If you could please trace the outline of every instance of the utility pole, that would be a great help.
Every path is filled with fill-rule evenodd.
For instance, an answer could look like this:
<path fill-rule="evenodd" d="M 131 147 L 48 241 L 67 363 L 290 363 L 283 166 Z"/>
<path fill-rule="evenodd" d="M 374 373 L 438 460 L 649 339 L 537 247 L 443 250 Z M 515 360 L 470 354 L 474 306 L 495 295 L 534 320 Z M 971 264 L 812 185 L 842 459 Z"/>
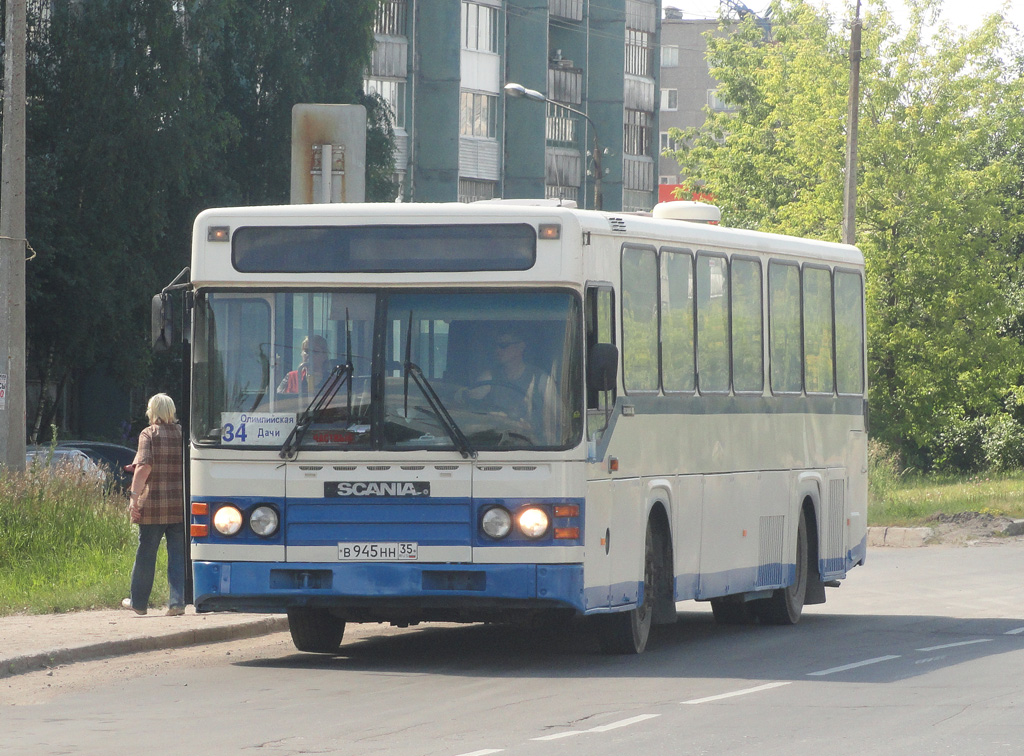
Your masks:
<path fill-rule="evenodd" d="M 12 470 L 24 470 L 26 437 L 25 348 L 25 262 L 27 245 L 25 235 L 25 120 L 26 0 L 6 0 L 6 37 L 5 41 L 2 158 L 0 173 L 0 465 Z"/>
<path fill-rule="evenodd" d="M 861 57 L 861 40 L 862 22 L 860 16 L 860 0 L 857 0 L 855 17 L 851 25 L 850 60 L 850 83 L 848 105 L 848 121 L 846 151 L 846 163 L 843 216 L 842 241 L 847 244 L 855 244 L 855 215 L 857 184 L 857 142 L 859 103 L 859 73 Z"/>

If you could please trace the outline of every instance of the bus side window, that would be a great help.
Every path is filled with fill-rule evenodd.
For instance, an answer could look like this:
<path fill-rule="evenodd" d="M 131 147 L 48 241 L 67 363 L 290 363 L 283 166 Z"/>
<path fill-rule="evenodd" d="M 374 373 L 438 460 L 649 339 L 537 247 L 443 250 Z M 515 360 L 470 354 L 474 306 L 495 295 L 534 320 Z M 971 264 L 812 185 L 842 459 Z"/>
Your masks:
<path fill-rule="evenodd" d="M 614 293 L 611 287 L 592 287 L 587 290 L 585 315 L 586 325 L 586 341 L 588 366 L 594 358 L 595 350 L 598 344 L 615 344 Z M 587 436 L 589 440 L 597 437 L 606 425 L 608 413 L 615 402 L 616 392 L 614 388 L 610 391 L 597 391 L 588 386 L 587 391 Z"/>

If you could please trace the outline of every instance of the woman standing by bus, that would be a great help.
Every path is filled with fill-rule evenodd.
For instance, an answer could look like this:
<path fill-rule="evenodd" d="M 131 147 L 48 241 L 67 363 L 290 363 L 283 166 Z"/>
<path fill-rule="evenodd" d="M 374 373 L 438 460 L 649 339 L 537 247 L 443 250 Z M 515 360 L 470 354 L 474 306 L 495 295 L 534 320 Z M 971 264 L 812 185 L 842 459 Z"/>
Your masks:
<path fill-rule="evenodd" d="M 131 597 L 122 600 L 122 606 L 142 615 L 146 614 L 154 577 L 157 553 L 161 537 L 166 537 L 169 600 L 168 617 L 184 614 L 184 534 L 182 456 L 182 433 L 177 421 L 173 400 L 168 395 L 160 393 L 150 398 L 146 409 L 150 425 L 141 432 L 134 464 L 134 475 L 129 493 L 131 522 L 139 525 L 139 542 L 131 577 Z"/>

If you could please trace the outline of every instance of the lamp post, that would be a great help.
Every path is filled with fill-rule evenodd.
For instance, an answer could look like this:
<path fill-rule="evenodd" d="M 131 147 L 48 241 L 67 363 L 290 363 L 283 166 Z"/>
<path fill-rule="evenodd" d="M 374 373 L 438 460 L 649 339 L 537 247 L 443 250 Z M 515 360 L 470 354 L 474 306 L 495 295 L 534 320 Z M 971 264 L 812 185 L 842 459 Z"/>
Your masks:
<path fill-rule="evenodd" d="M 529 89 L 518 83 L 507 83 L 504 88 L 506 95 L 515 98 L 522 98 L 539 102 L 550 103 L 582 117 L 589 123 L 593 137 L 593 146 L 592 153 L 594 164 L 594 208 L 601 211 L 603 204 L 602 183 L 603 170 L 601 164 L 602 155 L 596 127 L 591 118 L 583 111 L 556 101 L 552 100 L 537 90 Z"/>

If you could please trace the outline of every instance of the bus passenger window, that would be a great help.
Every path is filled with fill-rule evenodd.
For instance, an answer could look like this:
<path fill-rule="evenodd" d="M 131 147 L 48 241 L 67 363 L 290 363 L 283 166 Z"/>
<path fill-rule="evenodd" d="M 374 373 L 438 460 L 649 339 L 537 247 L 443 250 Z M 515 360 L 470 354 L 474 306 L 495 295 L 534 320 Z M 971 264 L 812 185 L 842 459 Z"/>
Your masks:
<path fill-rule="evenodd" d="M 697 259 L 697 366 L 698 384 L 701 392 L 728 392 L 730 376 L 729 357 L 730 352 L 729 335 L 729 292 L 727 260 L 723 257 L 700 254 Z"/>
<path fill-rule="evenodd" d="M 741 259 L 734 257 L 731 264 L 733 388 L 737 392 L 762 392 L 764 384 L 763 355 L 762 296 L 761 266 L 759 260 Z"/>
<path fill-rule="evenodd" d="M 800 311 L 800 271 L 798 265 L 773 261 L 769 265 L 769 332 L 771 389 L 775 393 L 801 393 L 803 374 Z"/>
<path fill-rule="evenodd" d="M 667 392 L 691 392 L 695 390 L 694 345 L 694 300 L 693 259 L 689 252 L 663 249 L 661 256 L 661 307 L 662 387 Z"/>
<path fill-rule="evenodd" d="M 622 251 L 622 318 L 623 338 L 622 353 L 624 385 L 627 392 L 638 391 L 646 392 L 657 391 L 659 387 L 658 375 L 657 312 L 657 266 L 655 249 L 649 248 L 635 248 L 626 246 Z"/>
<path fill-rule="evenodd" d="M 863 294 L 861 275 L 852 272 L 836 271 L 835 276 L 836 375 L 838 393 L 845 394 L 862 395 L 864 391 L 864 368 L 863 364 L 864 344 L 863 321 Z"/>
<path fill-rule="evenodd" d="M 805 266 L 803 276 L 803 306 L 805 386 L 808 393 L 822 393 L 831 394 L 834 388 L 832 351 L 833 343 L 832 296 L 831 273 L 825 268 Z"/>

